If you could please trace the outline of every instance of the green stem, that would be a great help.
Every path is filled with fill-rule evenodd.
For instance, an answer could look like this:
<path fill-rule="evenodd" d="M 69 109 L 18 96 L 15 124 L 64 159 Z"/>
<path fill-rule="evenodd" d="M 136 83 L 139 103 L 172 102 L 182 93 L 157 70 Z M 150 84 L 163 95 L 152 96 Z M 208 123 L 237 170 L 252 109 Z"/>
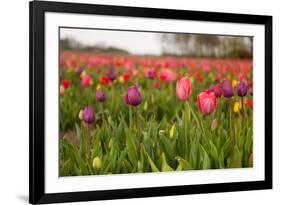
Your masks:
<path fill-rule="evenodd" d="M 188 100 L 185 104 L 186 121 L 185 123 L 186 123 L 185 129 L 186 141 L 187 145 L 189 144 L 190 140 L 190 128 L 189 130 L 190 126 L 190 120 L 191 116 L 190 111 L 190 106 Z"/>
<path fill-rule="evenodd" d="M 90 131 L 88 123 L 86 126 L 87 138 L 87 160 L 89 164 L 91 164 L 90 161 Z"/>
<path fill-rule="evenodd" d="M 104 113 L 103 102 L 101 102 L 101 106 L 102 118 L 102 124 L 104 124 L 105 120 Z"/>
<path fill-rule="evenodd" d="M 232 128 L 232 103 L 230 102 L 232 102 L 230 98 L 229 100 L 229 122 L 230 136 L 232 139 L 232 141 L 233 147 L 236 143 L 235 136 L 234 136 Z"/>
<path fill-rule="evenodd" d="M 137 151 L 139 154 L 140 148 L 140 126 L 139 121 L 138 110 L 136 106 L 135 111 L 136 122 L 137 132 Z"/>
<path fill-rule="evenodd" d="M 114 107 L 115 109 L 114 104 L 115 106 L 114 102 L 115 104 L 114 98 L 115 100 L 115 93 L 113 81 L 112 81 L 110 85 L 111 85 L 111 93 L 112 91 L 111 96 L 112 94 L 111 98 L 112 100 L 111 107 L 112 111 L 110 112 L 114 112 Z"/>
<path fill-rule="evenodd" d="M 241 97 L 242 105 L 241 111 L 242 117 L 242 123 L 241 127 L 243 128 L 244 126 L 244 101 L 243 97 Z"/>

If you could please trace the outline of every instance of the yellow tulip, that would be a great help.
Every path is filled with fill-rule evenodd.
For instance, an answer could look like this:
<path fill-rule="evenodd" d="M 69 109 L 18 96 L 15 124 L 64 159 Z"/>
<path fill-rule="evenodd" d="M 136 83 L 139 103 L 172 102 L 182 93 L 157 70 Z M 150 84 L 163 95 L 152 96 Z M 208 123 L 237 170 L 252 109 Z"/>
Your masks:
<path fill-rule="evenodd" d="M 236 88 L 238 82 L 236 81 L 238 80 L 232 80 L 232 84 L 233 88 Z"/>
<path fill-rule="evenodd" d="M 101 84 L 97 84 L 96 89 L 97 90 L 101 88 Z"/>
<path fill-rule="evenodd" d="M 170 138 L 172 140 L 174 136 L 174 133 L 175 125 L 174 123 L 169 132 Z"/>
<path fill-rule="evenodd" d="M 80 75 L 80 77 L 82 77 L 88 74 L 86 72 L 84 69 Z"/>
<path fill-rule="evenodd" d="M 120 83 L 124 83 L 124 79 L 123 76 L 120 76 L 118 79 Z"/>
<path fill-rule="evenodd" d="M 99 170 L 101 167 L 102 163 L 101 159 L 97 156 L 96 156 L 93 161 L 93 164 L 92 165 L 95 170 Z"/>
<path fill-rule="evenodd" d="M 148 105 L 147 101 L 145 101 L 144 106 L 144 111 L 146 111 L 148 107 Z"/>
<path fill-rule="evenodd" d="M 209 74 L 209 78 L 213 81 L 215 81 L 215 77 L 213 73 L 211 71 Z"/>
<path fill-rule="evenodd" d="M 234 112 L 237 113 L 241 110 L 241 106 L 239 102 L 235 102 L 233 109 Z"/>
<path fill-rule="evenodd" d="M 79 119 L 82 120 L 83 120 L 83 110 L 80 110 L 79 114 L 78 115 Z"/>

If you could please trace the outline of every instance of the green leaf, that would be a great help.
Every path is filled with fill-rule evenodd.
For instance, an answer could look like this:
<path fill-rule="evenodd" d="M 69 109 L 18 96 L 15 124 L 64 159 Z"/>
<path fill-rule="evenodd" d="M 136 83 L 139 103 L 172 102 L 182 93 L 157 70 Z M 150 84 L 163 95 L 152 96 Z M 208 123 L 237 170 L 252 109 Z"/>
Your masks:
<path fill-rule="evenodd" d="M 222 152 L 220 152 L 219 159 L 219 168 L 225 168 L 224 155 L 224 153 Z"/>
<path fill-rule="evenodd" d="M 199 145 L 196 143 L 197 144 L 193 143 L 191 145 L 190 153 L 190 157 L 189 161 L 191 161 L 192 167 L 196 168 L 195 169 L 199 168 L 198 165 L 198 154 L 199 156 L 198 149 Z"/>
<path fill-rule="evenodd" d="M 75 123 L 76 133 L 80 141 L 80 148 L 81 156 L 85 161 L 86 157 L 86 141 L 85 137 L 82 133 L 80 127 L 76 124 L 78 123 Z"/>
<path fill-rule="evenodd" d="M 209 139 L 210 147 L 211 147 L 210 152 L 213 159 L 214 160 L 215 168 L 219 168 L 219 161 L 218 157 L 219 159 L 218 154 L 218 152 L 216 147 L 214 143 L 210 140 Z"/>
<path fill-rule="evenodd" d="M 89 174 L 88 173 L 88 171 L 84 161 L 83 160 L 79 154 L 79 152 L 76 146 L 72 144 L 67 144 L 67 147 L 71 156 L 71 158 L 75 163 L 76 161 L 76 163 L 80 170 L 81 169 L 83 175 Z M 77 166 L 76 168 L 78 169 Z"/>
<path fill-rule="evenodd" d="M 137 166 L 137 152 L 135 143 L 132 137 L 133 136 L 131 136 L 128 134 L 127 133 L 126 140 L 126 145 L 129 158 L 131 162 L 134 166 Z"/>
<path fill-rule="evenodd" d="M 238 168 L 242 167 L 242 154 L 239 150 L 237 146 L 235 146 L 231 154 L 227 160 L 228 167 L 231 168 Z"/>
<path fill-rule="evenodd" d="M 179 164 L 176 170 L 176 171 L 187 170 L 191 170 L 193 169 L 190 163 L 188 162 L 184 159 L 179 156 L 176 156 L 175 158 L 178 162 Z"/>
<path fill-rule="evenodd" d="M 161 155 L 162 164 L 161 171 L 166 172 L 170 171 L 174 171 L 168 164 L 166 160 L 165 154 L 163 151 Z"/>
<path fill-rule="evenodd" d="M 60 176 L 67 176 L 69 174 L 70 166 L 71 162 L 69 158 L 68 160 L 64 162 L 60 171 Z"/>
<path fill-rule="evenodd" d="M 159 170 L 152 160 L 149 155 L 146 151 L 144 147 L 145 146 L 142 146 L 143 150 L 145 153 L 147 157 L 152 170 L 152 172 L 161 172 Z"/>
<path fill-rule="evenodd" d="M 119 159 L 118 157 L 117 166 L 117 172 L 120 172 L 123 162 L 123 161 L 125 158 L 127 154 L 127 148 L 125 148 L 121 153 Z"/>
<path fill-rule="evenodd" d="M 164 149 L 165 152 L 169 162 L 173 165 L 175 162 L 174 158 L 175 154 L 175 151 L 172 145 L 170 140 L 166 137 L 162 137 L 162 141 L 161 139 Z"/>
<path fill-rule="evenodd" d="M 208 154 L 205 150 L 203 146 L 201 145 L 200 144 L 200 149 L 201 155 L 200 153 L 201 157 L 203 157 L 202 165 L 202 169 L 209 169 L 211 168 L 211 164 Z"/>

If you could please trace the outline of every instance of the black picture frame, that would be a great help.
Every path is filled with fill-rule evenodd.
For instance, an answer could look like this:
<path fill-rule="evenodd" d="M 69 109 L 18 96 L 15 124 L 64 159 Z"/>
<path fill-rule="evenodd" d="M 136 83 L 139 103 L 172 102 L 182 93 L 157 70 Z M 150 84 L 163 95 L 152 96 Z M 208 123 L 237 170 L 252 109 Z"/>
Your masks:
<path fill-rule="evenodd" d="M 176 195 L 235 191 L 268 189 L 272 189 L 272 16 L 237 14 L 208 12 L 164 9 L 111 6 L 87 4 L 69 3 L 38 1 L 32 1 L 29 5 L 30 19 L 29 19 L 30 67 L 29 75 L 30 79 L 30 100 L 29 115 L 30 129 L 29 127 L 30 137 L 29 150 L 30 154 L 29 161 L 29 202 L 33 204 L 42 203 L 68 202 L 97 200 L 131 198 Z M 129 189 L 98 191 L 94 191 L 63 193 L 45 193 L 45 173 L 44 154 L 45 148 L 44 144 L 45 116 L 45 103 L 44 50 L 44 40 L 45 12 L 53 12 L 91 14 L 118 16 L 143 17 L 169 19 L 194 20 L 200 21 L 254 24 L 265 25 L 265 77 L 265 134 L 265 180 L 261 181 L 255 181 L 228 183 L 206 184 L 162 187 Z"/>

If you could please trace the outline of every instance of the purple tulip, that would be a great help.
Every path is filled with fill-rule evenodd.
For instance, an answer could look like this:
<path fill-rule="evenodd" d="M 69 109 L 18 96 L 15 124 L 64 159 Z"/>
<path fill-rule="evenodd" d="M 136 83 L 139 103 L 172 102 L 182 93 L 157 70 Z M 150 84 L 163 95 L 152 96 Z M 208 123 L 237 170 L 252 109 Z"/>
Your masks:
<path fill-rule="evenodd" d="M 79 77 L 83 71 L 83 68 L 81 67 L 77 67 L 75 70 L 76 73 Z"/>
<path fill-rule="evenodd" d="M 128 104 L 132 105 L 133 106 L 137 106 L 141 103 L 142 99 L 142 98 L 137 86 L 135 85 L 130 87 L 129 86 L 127 93 L 125 97 L 125 99 L 127 99 Z"/>
<path fill-rule="evenodd" d="M 244 80 L 240 80 L 238 86 L 237 85 L 237 90 L 238 96 L 243 97 L 247 94 L 247 84 Z"/>
<path fill-rule="evenodd" d="M 210 87 L 209 88 L 210 93 L 211 92 L 215 92 L 215 87 L 212 83 Z"/>
<path fill-rule="evenodd" d="M 114 71 L 111 67 L 108 71 L 107 75 L 111 81 L 114 81 L 116 78 L 116 76 Z"/>
<path fill-rule="evenodd" d="M 224 97 L 229 98 L 233 97 L 234 96 L 234 92 L 231 81 L 229 80 L 224 80 L 222 83 L 222 93 Z"/>
<path fill-rule="evenodd" d="M 106 98 L 105 94 L 102 89 L 98 89 L 96 92 L 96 100 L 99 102 L 103 102 L 107 99 Z"/>
<path fill-rule="evenodd" d="M 84 108 L 83 113 L 83 119 L 85 123 L 90 124 L 94 122 L 95 120 L 95 113 L 94 109 L 90 106 L 88 106 Z"/>
<path fill-rule="evenodd" d="M 155 75 L 154 77 L 154 74 L 152 70 L 149 70 L 147 73 L 147 78 L 150 79 L 154 79 Z"/>

